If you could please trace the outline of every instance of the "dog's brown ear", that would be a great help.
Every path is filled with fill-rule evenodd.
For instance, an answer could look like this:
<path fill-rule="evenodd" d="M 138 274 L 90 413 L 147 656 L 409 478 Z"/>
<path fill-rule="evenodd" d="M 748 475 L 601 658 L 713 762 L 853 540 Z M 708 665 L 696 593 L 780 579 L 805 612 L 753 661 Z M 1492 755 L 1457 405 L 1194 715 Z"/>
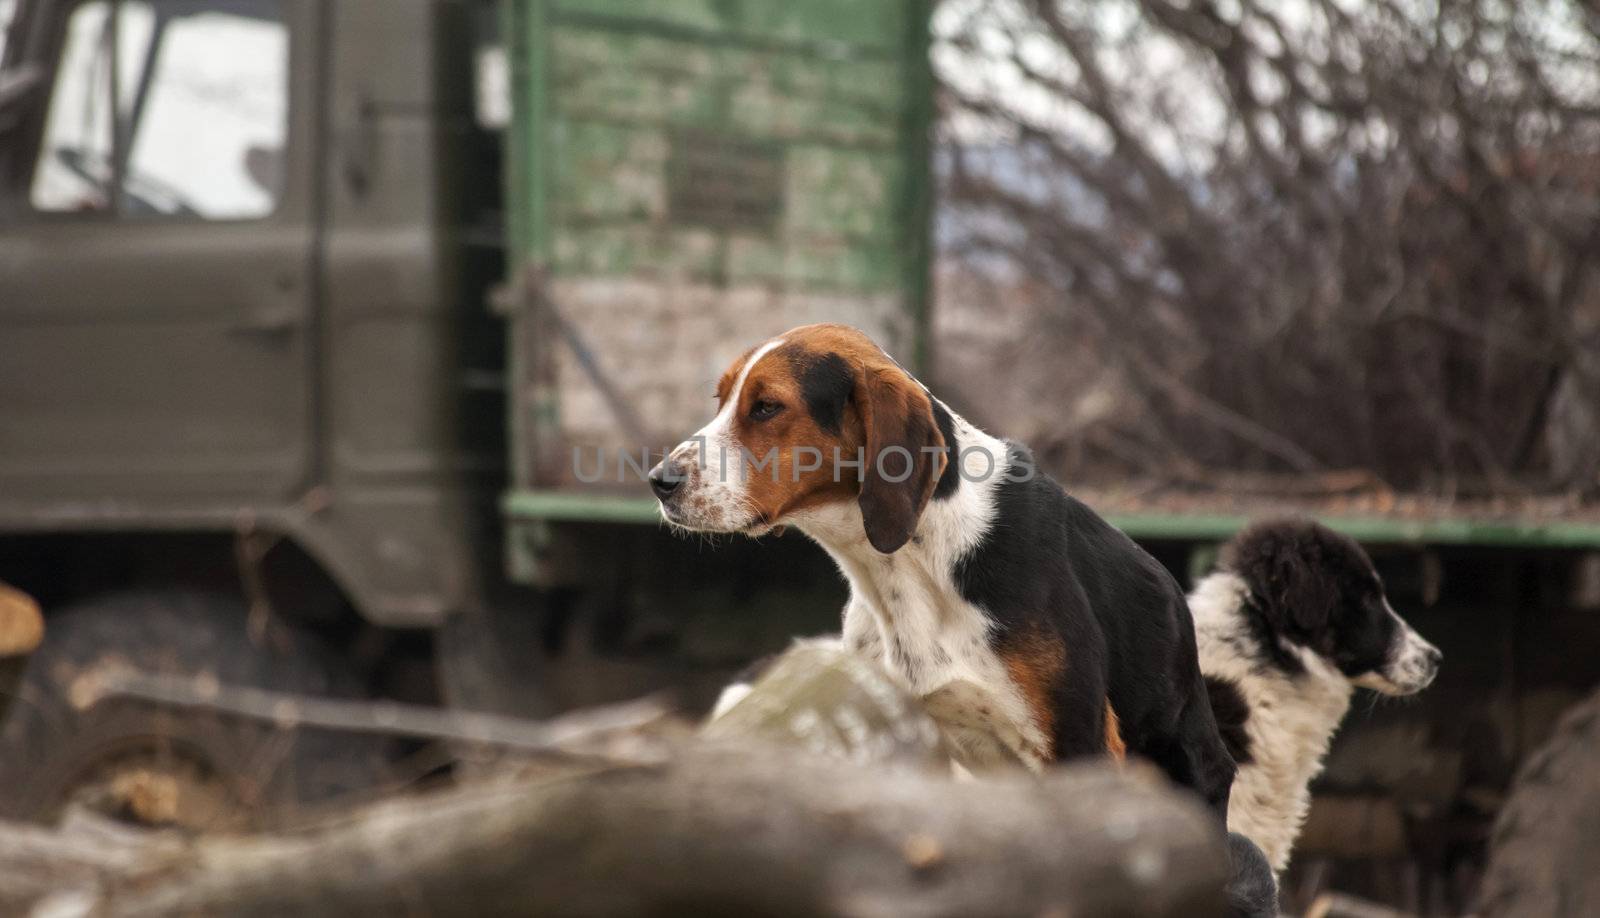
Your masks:
<path fill-rule="evenodd" d="M 868 539 L 875 549 L 886 554 L 896 551 L 910 539 L 938 481 L 947 464 L 946 445 L 936 423 L 931 400 L 925 391 L 899 367 L 865 367 L 857 376 L 855 403 L 863 426 L 865 453 L 858 501 Z"/>

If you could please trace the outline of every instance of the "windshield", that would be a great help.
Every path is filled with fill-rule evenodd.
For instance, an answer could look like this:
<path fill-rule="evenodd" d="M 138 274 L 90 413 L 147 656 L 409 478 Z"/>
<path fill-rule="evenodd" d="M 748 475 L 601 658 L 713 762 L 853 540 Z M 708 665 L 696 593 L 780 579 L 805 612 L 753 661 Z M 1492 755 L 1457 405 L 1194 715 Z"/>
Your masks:
<path fill-rule="evenodd" d="M 288 32 L 282 16 L 283 0 L 84 0 L 72 7 L 51 85 L 42 144 L 33 174 L 30 201 L 36 211 L 55 213 L 113 211 L 125 216 L 179 215 L 213 219 L 248 219 L 269 214 L 282 187 L 287 124 Z"/>

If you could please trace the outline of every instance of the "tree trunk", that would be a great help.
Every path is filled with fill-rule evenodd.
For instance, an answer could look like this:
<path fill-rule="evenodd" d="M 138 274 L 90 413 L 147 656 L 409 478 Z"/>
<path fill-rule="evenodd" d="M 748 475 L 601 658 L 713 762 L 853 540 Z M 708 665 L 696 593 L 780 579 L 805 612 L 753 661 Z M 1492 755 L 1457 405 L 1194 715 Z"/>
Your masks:
<path fill-rule="evenodd" d="M 0 913 L 18 913 L 47 890 L 58 896 L 52 915 L 428 916 L 673 914 L 909 916 L 951 915 L 1205 916 L 1219 914 L 1226 869 L 1221 839 L 1209 814 L 1145 768 L 1085 765 L 1034 775 L 1012 764 L 983 781 L 951 779 L 950 723 L 983 742 L 988 726 L 965 711 L 983 698 L 958 692 L 940 702 L 950 716 L 937 720 L 879 670 L 829 644 L 799 645 L 701 740 L 638 739 L 649 754 L 622 763 L 566 765 L 559 773 L 485 781 L 429 795 L 394 799 L 298 829 L 263 837 L 183 840 L 157 835 L 136 845 L 127 834 L 0 825 Z M 1004 765 L 1003 738 L 981 758 Z"/>
<path fill-rule="evenodd" d="M 714 745 L 686 749 L 665 766 L 625 766 L 552 780 L 494 783 L 378 805 L 317 826 L 274 837 L 201 840 L 174 852 L 169 843 L 133 859 L 124 841 L 68 840 L 84 850 L 52 861 L 67 864 L 49 885 L 85 889 L 101 915 L 598 915 L 642 913 L 772 915 L 1208 915 L 1217 913 L 1225 867 L 1214 829 L 1202 809 L 1147 781 L 1099 766 L 1068 769 L 1038 778 L 959 783 L 930 773 L 820 759 L 777 748 Z M 0 903 L 26 900 L 39 892 L 38 858 L 13 860 L 18 849 L 40 851 L 42 830 L 8 826 L 0 830 Z"/>

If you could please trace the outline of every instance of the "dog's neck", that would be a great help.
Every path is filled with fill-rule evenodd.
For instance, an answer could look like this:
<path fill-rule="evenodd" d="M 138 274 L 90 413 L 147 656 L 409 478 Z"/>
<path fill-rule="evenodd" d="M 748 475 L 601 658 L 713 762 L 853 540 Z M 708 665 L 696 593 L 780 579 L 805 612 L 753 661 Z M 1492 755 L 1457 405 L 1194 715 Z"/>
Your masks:
<path fill-rule="evenodd" d="M 876 551 L 867 540 L 861 511 L 855 501 L 839 502 L 804 511 L 791 522 L 829 552 L 850 584 L 851 596 L 844 612 L 843 637 L 850 648 L 882 662 L 916 692 L 928 692 L 957 679 L 988 686 L 1004 683 L 1005 678 L 987 648 L 992 624 L 986 613 L 963 600 L 955 576 L 956 562 L 979 545 L 995 521 L 997 492 L 1010 467 L 1008 445 L 952 413 L 953 440 L 945 474 L 959 477 L 942 496 L 932 498 L 920 517 L 911 540 L 890 555 Z"/>
<path fill-rule="evenodd" d="M 995 511 L 995 492 L 1009 469 L 1008 445 L 952 413 L 951 420 L 956 442 L 948 445 L 948 463 L 942 475 L 957 477 L 953 492 L 931 499 L 921 515 L 911 539 L 897 551 L 887 554 L 876 551 L 867 539 L 861 510 L 855 501 L 841 501 L 802 511 L 788 521 L 821 545 L 844 570 L 854 590 L 868 594 L 864 598 L 890 613 L 896 604 L 879 588 L 883 581 L 915 570 L 941 582 L 948 581 L 953 564 L 977 545 L 989 528 Z"/>
<path fill-rule="evenodd" d="M 1332 737 L 1349 708 L 1355 686 L 1337 667 L 1308 648 L 1265 635 L 1252 628 L 1247 617 L 1254 614 L 1248 584 L 1236 574 L 1221 571 L 1202 580 L 1188 598 L 1196 628 L 1202 673 L 1234 683 L 1246 700 L 1250 713 L 1245 728 L 1250 741 L 1250 762 L 1240 764 L 1234 787 L 1228 827 L 1245 835 L 1262 848 L 1276 871 L 1284 868 L 1310 804 L 1309 784 L 1321 771 Z M 1283 669 L 1273 658 L 1287 658 L 1299 671 Z M 1262 639 L 1280 641 L 1275 647 L 1260 647 Z"/>

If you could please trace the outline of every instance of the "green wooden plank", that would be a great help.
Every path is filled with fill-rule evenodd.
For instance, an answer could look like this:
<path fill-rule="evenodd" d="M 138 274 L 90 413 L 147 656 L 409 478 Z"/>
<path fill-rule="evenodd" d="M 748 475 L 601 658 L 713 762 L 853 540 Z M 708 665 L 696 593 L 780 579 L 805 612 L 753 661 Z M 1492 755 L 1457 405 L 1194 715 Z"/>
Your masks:
<path fill-rule="evenodd" d="M 1506 547 L 1580 548 L 1600 547 L 1600 524 L 1567 522 L 1480 520 L 1468 518 L 1441 518 L 1418 520 L 1373 517 L 1317 516 L 1318 521 L 1359 541 L 1377 544 L 1447 545 L 1476 545 Z M 1221 541 L 1231 537 L 1254 518 L 1242 515 L 1168 514 L 1109 514 L 1107 518 L 1134 538 L 1188 541 Z"/>
<path fill-rule="evenodd" d="M 899 57 L 908 14 L 904 3 L 881 0 L 558 0 L 556 5 L 561 23 L 604 25 L 618 31 L 676 35 L 704 44 L 724 41 L 796 47 L 813 54 L 844 58 L 853 54 L 876 53 Z"/>
<path fill-rule="evenodd" d="M 782 111 L 795 103 L 827 108 L 827 116 L 855 125 L 866 123 L 892 137 L 908 88 L 900 81 L 902 63 L 893 60 L 827 61 L 795 52 L 713 46 L 647 34 L 619 34 L 606 30 L 569 27 L 557 30 L 551 39 L 556 49 L 553 103 L 561 112 L 581 112 L 593 116 L 655 118 L 717 106 L 689 104 L 697 94 L 726 97 L 758 119 L 774 119 L 766 110 Z M 829 126 L 828 120 L 812 118 L 799 126 L 810 128 Z"/>
<path fill-rule="evenodd" d="M 1374 544 L 1437 545 L 1474 545 L 1490 547 L 1600 549 L 1600 524 L 1590 523 L 1454 519 L 1402 520 L 1377 517 L 1319 517 L 1321 522 L 1362 542 Z M 652 524 L 660 521 L 656 501 L 651 497 L 554 491 L 514 491 L 505 497 L 502 510 L 513 520 Z M 1135 539 L 1204 542 L 1226 540 L 1248 524 L 1250 517 L 1233 515 L 1133 513 L 1107 515 L 1109 521 Z"/>

